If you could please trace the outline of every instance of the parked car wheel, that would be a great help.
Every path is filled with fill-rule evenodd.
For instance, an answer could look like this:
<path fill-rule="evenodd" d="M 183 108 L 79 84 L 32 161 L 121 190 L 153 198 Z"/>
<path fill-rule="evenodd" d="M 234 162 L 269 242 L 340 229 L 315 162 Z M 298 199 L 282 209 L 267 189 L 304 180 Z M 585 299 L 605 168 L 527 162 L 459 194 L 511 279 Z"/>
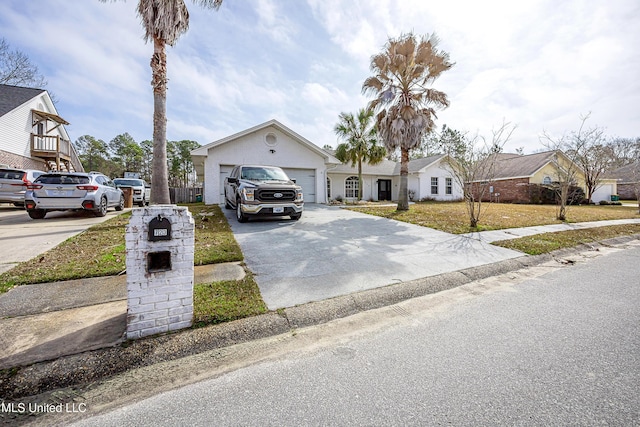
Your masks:
<path fill-rule="evenodd" d="M 290 218 L 295 221 L 299 220 L 303 214 L 299 213 L 297 214 L 290 215 Z"/>
<path fill-rule="evenodd" d="M 32 209 L 34 210 L 29 210 L 27 211 L 29 216 L 33 219 L 42 219 L 45 217 L 46 213 L 46 211 L 42 209 Z"/>
<path fill-rule="evenodd" d="M 95 215 L 99 217 L 104 217 L 107 213 L 108 208 L 107 201 L 106 197 L 102 197 L 100 201 L 100 206 L 99 204 L 98 210 L 95 211 Z"/>
<path fill-rule="evenodd" d="M 116 211 L 122 211 L 124 208 L 125 203 L 124 196 L 125 195 L 121 195 L 120 197 L 120 201 L 118 205 L 115 208 Z"/>
<path fill-rule="evenodd" d="M 146 199 L 145 201 L 143 197 L 143 200 L 140 202 L 138 204 L 139 207 L 145 207 L 147 204 Z"/>
<path fill-rule="evenodd" d="M 241 209 L 241 205 L 240 200 L 237 201 L 236 210 L 236 216 L 239 223 L 244 223 L 248 221 L 248 220 L 247 216 L 243 213 Z"/>

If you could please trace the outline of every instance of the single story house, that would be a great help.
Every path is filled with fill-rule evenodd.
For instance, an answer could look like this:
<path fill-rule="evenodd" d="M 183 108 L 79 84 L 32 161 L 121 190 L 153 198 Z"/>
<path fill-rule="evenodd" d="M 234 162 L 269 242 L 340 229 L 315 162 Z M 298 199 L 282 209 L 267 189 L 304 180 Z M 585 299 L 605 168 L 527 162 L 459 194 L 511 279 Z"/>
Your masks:
<path fill-rule="evenodd" d="M 357 167 L 341 163 L 331 151 L 322 149 L 276 120 L 272 120 L 193 150 L 191 154 L 198 177 L 204 184 L 204 203 L 209 204 L 219 204 L 224 202 L 224 179 L 236 164 L 260 164 L 280 167 L 303 188 L 305 201 L 309 203 L 326 203 L 337 198 L 354 201 L 359 195 Z M 462 191 L 446 167 L 443 155 L 410 161 L 408 187 L 416 201 L 425 198 L 440 200 L 457 200 L 462 198 Z M 401 164 L 386 159 L 377 165 L 363 164 L 363 179 L 362 200 L 398 200 Z"/>
<path fill-rule="evenodd" d="M 0 163 L 11 167 L 24 169 L 82 171 L 84 170 L 65 128 L 69 123 L 59 116 L 54 104 L 46 90 L 0 84 Z"/>
<path fill-rule="evenodd" d="M 607 174 L 607 177 L 611 179 L 615 179 L 617 183 L 617 193 L 622 200 L 637 200 L 640 196 L 640 162 L 636 162 L 631 164 L 621 167 L 612 171 Z"/>
<path fill-rule="evenodd" d="M 489 191 L 484 195 L 485 200 L 518 203 L 531 203 L 531 184 L 547 185 L 560 180 L 562 175 L 559 171 L 558 162 L 571 162 L 571 160 L 559 150 L 553 150 L 526 155 L 522 155 L 514 153 L 497 153 L 497 161 L 494 174 L 489 183 Z M 601 183 L 592 196 L 592 201 L 596 203 L 603 200 L 610 201 L 612 195 L 617 194 L 617 184 L 615 179 L 603 179 Z M 586 191 L 584 172 L 574 163 L 573 165 L 576 169 L 576 184 Z"/>
<path fill-rule="evenodd" d="M 236 164 L 256 164 L 280 167 L 303 188 L 305 202 L 313 203 L 326 203 L 328 199 L 327 194 L 327 169 L 340 163 L 335 157 L 274 119 L 203 146 L 191 152 L 193 162 L 198 178 L 204 181 L 204 203 L 209 204 L 219 204 L 224 202 L 224 180 Z"/>

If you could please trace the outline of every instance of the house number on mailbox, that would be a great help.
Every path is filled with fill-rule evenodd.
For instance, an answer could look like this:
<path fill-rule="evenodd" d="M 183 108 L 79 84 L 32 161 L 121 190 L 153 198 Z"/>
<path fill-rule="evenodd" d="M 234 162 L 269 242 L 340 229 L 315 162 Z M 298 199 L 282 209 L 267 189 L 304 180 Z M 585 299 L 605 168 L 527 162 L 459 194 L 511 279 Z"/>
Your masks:
<path fill-rule="evenodd" d="M 171 222 L 167 219 L 158 214 L 158 217 L 152 219 L 149 223 L 149 229 L 148 240 L 152 241 L 171 240 Z"/>

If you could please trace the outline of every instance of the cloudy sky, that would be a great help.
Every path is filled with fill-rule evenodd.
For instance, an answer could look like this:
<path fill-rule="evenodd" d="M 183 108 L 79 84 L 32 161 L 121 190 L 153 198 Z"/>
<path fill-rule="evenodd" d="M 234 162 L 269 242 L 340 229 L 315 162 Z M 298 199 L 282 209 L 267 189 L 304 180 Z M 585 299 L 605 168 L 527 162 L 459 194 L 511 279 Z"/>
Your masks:
<path fill-rule="evenodd" d="M 592 113 L 588 125 L 604 127 L 609 136 L 640 137 L 640 2 L 636 0 L 504 0 L 452 0 L 433 2 L 421 0 L 225 0 L 218 11 L 204 9 L 186 0 L 191 15 L 189 31 L 168 52 L 168 68 L 167 135 L 170 140 L 192 139 L 203 145 L 274 118 L 320 146 L 337 144 L 333 128 L 340 112 L 355 112 L 369 101 L 361 93 L 362 82 L 369 76 L 370 57 L 380 51 L 388 39 L 410 31 L 420 35 L 435 32 L 441 40 L 440 48 L 448 52 L 455 66 L 434 83 L 434 87 L 448 94 L 451 106 L 438 114 L 437 124 L 485 135 L 505 120 L 518 126 L 505 151 L 523 147 L 527 154 L 541 148 L 539 137 L 544 130 L 555 136 L 578 128 L 581 114 Z M 58 113 L 72 124 L 66 128 L 73 140 L 86 134 L 108 141 L 126 131 L 139 141 L 152 138 L 151 45 L 145 43 L 134 0 L 102 3 L 97 0 L 3 0 L 0 4 L 0 35 L 15 49 L 25 52 L 49 81 L 47 89 L 56 96 Z"/>

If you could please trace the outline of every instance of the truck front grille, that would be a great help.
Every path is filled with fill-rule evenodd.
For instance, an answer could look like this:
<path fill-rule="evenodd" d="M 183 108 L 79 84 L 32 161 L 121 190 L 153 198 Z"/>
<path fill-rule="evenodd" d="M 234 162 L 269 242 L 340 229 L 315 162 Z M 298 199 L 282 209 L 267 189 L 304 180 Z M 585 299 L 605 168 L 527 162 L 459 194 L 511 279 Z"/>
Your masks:
<path fill-rule="evenodd" d="M 261 189 L 257 191 L 257 199 L 260 201 L 270 202 L 287 201 L 291 201 L 295 200 L 296 194 L 295 190 L 277 190 L 265 189 Z M 282 195 L 278 198 L 277 195 Z"/>

